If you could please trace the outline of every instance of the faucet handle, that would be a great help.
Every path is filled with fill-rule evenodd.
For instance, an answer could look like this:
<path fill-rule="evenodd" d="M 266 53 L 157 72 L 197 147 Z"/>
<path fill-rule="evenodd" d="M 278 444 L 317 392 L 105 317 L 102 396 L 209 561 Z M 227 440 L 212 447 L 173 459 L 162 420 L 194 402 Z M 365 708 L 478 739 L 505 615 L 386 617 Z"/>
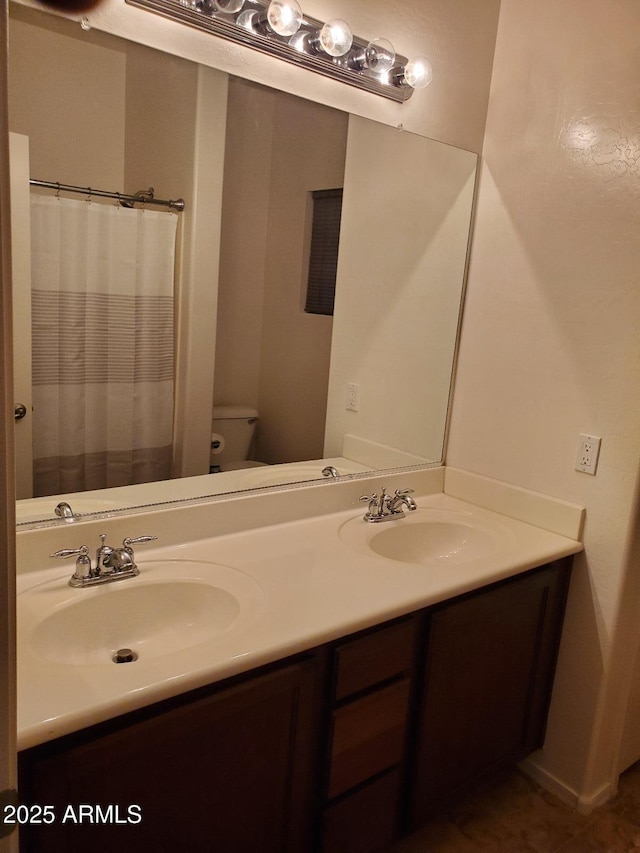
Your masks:
<path fill-rule="evenodd" d="M 413 494 L 415 490 L 410 488 L 409 488 L 401 490 L 397 489 L 395 491 L 395 496 L 400 497 L 409 495 Z"/>
<path fill-rule="evenodd" d="M 156 536 L 148 535 L 143 535 L 135 538 L 127 537 L 123 540 L 123 549 L 128 553 L 132 560 L 134 555 L 133 549 L 133 545 L 136 544 L 148 542 L 156 540 L 157 538 Z"/>
<path fill-rule="evenodd" d="M 364 495 L 360 496 L 359 500 L 362 501 L 377 501 L 378 497 L 377 493 L 373 493 L 372 495 Z"/>
<path fill-rule="evenodd" d="M 143 543 L 157 540 L 157 536 L 148 535 L 144 535 L 139 537 L 134 538 L 126 537 L 123 541 L 123 547 L 128 548 L 135 544 Z"/>
<path fill-rule="evenodd" d="M 79 548 L 73 549 L 61 549 L 51 554 L 50 557 L 55 558 L 66 559 L 73 556 L 77 557 L 75 570 L 70 583 L 74 581 L 78 584 L 82 581 L 94 576 L 94 572 L 91 566 L 91 561 L 89 557 L 89 547 L 84 545 Z"/>
<path fill-rule="evenodd" d="M 55 552 L 49 555 L 51 558 L 55 558 L 66 559 L 73 556 L 88 556 L 89 552 L 88 546 L 84 545 L 79 548 L 71 549 L 62 549 Z"/>

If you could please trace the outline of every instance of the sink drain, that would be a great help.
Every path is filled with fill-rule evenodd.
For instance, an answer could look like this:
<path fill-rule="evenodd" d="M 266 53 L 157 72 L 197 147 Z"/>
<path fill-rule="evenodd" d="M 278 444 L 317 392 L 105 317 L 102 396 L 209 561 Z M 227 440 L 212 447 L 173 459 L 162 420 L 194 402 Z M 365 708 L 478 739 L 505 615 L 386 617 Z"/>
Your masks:
<path fill-rule="evenodd" d="M 115 652 L 112 659 L 114 663 L 118 664 L 122 663 L 135 662 L 138 658 L 138 654 L 130 648 L 122 648 Z"/>

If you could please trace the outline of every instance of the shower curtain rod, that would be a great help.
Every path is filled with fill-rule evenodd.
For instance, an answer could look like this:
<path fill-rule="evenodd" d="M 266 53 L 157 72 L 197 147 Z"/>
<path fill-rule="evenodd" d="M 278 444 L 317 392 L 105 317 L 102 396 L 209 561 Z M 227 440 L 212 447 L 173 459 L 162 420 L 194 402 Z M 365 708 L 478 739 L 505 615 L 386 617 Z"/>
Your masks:
<path fill-rule="evenodd" d="M 155 199 L 153 188 L 139 192 L 134 195 L 130 195 L 116 192 L 99 190 L 88 187 L 81 187 L 53 182 L 30 179 L 30 185 L 53 189 L 59 191 L 80 193 L 89 197 L 96 196 L 116 199 L 127 206 L 136 203 L 150 204 L 168 207 L 180 212 L 184 210 L 185 204 L 184 199 L 172 200 Z"/>

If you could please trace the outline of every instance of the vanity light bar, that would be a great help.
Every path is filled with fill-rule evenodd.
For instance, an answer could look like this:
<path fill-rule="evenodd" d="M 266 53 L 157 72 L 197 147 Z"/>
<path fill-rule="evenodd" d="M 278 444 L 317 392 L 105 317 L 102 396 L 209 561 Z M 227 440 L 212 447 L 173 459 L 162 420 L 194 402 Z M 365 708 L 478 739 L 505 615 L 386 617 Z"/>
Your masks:
<path fill-rule="evenodd" d="M 390 42 L 380 38 L 369 42 L 352 34 L 345 21 L 335 20 L 325 23 L 303 14 L 295 0 L 187 0 L 124 0 L 129 4 L 244 45 L 329 77 L 401 103 L 411 97 L 415 88 L 422 88 L 431 82 L 431 67 L 425 58 L 417 58 L 409 62 L 407 58 L 396 54 Z"/>

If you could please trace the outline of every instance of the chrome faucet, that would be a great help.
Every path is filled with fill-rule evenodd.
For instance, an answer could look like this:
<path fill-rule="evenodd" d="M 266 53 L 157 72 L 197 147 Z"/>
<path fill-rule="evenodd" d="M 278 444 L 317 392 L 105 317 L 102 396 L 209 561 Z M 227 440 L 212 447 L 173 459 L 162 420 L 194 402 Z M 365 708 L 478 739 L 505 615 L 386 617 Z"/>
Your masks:
<path fill-rule="evenodd" d="M 371 523 L 378 523 L 403 518 L 405 514 L 403 507 L 410 511 L 417 510 L 417 504 L 411 496 L 413 489 L 395 490 L 393 495 L 387 494 L 384 485 L 379 495 L 375 493 L 361 496 L 359 500 L 368 501 L 368 509 L 364 516 L 364 520 Z"/>
<path fill-rule="evenodd" d="M 327 465 L 329 466 L 324 467 L 321 472 L 323 477 L 328 478 L 336 479 L 340 477 L 338 470 L 333 466 Z"/>
<path fill-rule="evenodd" d="M 60 518 L 64 518 L 65 522 L 71 522 L 75 521 L 75 515 L 70 505 L 66 501 L 62 501 L 57 504 L 54 510 L 55 515 Z"/>
<path fill-rule="evenodd" d="M 389 509 L 391 513 L 396 515 L 400 513 L 405 514 L 401 508 L 403 506 L 409 511 L 413 511 L 417 509 L 417 505 L 415 501 L 411 496 L 414 490 L 410 489 L 403 490 L 396 490 L 393 496 L 388 503 Z"/>
<path fill-rule="evenodd" d="M 89 547 L 85 545 L 75 549 L 62 549 L 49 555 L 53 558 L 66 559 L 76 555 L 76 563 L 75 570 L 69 581 L 70 586 L 80 588 L 119 580 L 139 575 L 139 570 L 134 561 L 133 544 L 153 541 L 158 537 L 152 536 L 142 536 L 135 538 L 125 538 L 121 547 L 113 548 L 106 544 L 106 534 L 101 534 L 100 543 L 96 551 L 96 566 L 92 567 L 89 555 Z"/>

